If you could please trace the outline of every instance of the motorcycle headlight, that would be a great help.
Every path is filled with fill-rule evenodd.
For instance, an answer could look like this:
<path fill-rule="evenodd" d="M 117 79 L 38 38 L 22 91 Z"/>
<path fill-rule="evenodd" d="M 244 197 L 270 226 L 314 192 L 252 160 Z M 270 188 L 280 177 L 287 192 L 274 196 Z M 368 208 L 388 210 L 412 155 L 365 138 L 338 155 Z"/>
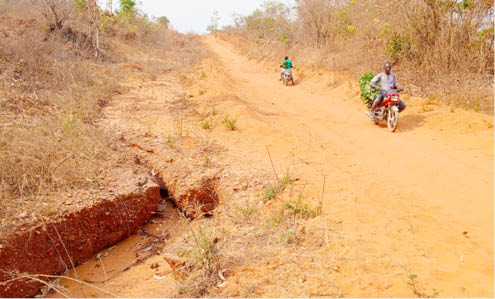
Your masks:
<path fill-rule="evenodd" d="M 398 101 L 399 100 L 398 96 L 392 96 L 392 100 L 394 101 Z"/>

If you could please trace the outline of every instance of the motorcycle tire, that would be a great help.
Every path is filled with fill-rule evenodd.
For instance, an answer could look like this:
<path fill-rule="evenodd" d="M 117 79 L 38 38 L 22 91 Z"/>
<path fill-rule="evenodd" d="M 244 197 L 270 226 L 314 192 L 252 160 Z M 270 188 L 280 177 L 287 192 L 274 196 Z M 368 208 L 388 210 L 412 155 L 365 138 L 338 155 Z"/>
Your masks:
<path fill-rule="evenodd" d="M 388 114 L 387 117 L 387 126 L 390 132 L 395 132 L 398 125 L 399 117 L 399 113 L 400 112 L 391 110 Z"/>

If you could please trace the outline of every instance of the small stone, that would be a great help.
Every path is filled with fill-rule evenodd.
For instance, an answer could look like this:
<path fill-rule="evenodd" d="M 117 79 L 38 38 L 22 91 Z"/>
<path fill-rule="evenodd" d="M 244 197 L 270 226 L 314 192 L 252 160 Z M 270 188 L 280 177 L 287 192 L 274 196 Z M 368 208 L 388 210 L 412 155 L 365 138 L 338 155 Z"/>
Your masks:
<path fill-rule="evenodd" d="M 153 278 L 157 280 L 163 280 L 165 277 L 165 275 L 161 276 L 156 274 L 152 276 L 154 277 Z"/>

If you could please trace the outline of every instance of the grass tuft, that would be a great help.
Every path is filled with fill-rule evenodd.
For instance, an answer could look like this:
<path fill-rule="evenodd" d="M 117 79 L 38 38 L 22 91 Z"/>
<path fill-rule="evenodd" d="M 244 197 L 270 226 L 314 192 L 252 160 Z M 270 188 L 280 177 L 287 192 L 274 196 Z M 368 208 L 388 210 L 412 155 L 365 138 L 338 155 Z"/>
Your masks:
<path fill-rule="evenodd" d="M 211 119 L 207 119 L 200 122 L 200 127 L 205 130 L 211 130 L 213 126 L 212 127 L 212 123 Z"/>
<path fill-rule="evenodd" d="M 287 170 L 284 176 L 274 185 L 267 188 L 264 192 L 264 199 L 267 201 L 272 199 L 276 197 L 277 194 L 284 190 L 285 187 L 292 182 L 292 180 L 290 176 L 289 171 Z"/>
<path fill-rule="evenodd" d="M 222 231 L 218 230 L 218 226 L 211 221 L 208 221 L 194 230 L 190 225 L 190 233 L 184 248 L 180 249 L 178 253 L 180 257 L 184 258 L 186 262 L 186 267 L 189 271 L 189 275 L 179 286 L 179 293 L 188 295 L 194 297 L 200 297 L 205 295 L 210 287 L 216 284 L 219 280 L 218 272 L 221 270 L 222 260 L 225 255 L 223 250 L 225 235 Z"/>
<path fill-rule="evenodd" d="M 228 130 L 235 131 L 237 128 L 237 120 L 229 117 L 229 115 L 227 114 L 222 121 L 222 123 Z"/>

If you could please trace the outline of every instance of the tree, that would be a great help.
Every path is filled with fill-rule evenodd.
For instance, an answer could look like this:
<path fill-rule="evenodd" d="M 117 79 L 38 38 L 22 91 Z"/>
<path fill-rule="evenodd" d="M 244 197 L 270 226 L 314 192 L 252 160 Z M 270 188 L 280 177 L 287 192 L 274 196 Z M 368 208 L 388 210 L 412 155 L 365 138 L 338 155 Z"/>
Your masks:
<path fill-rule="evenodd" d="M 96 0 L 87 0 L 88 8 L 89 25 L 90 29 L 90 35 L 95 51 L 95 58 L 98 58 L 100 54 L 100 11 L 98 6 Z"/>
<path fill-rule="evenodd" d="M 292 40 L 292 35 L 289 18 L 290 10 L 285 4 L 274 1 L 265 1 L 262 5 L 251 14 L 243 18 L 243 22 L 239 22 L 239 24 L 243 24 L 248 31 L 256 33 L 257 38 L 265 40 L 280 40 L 287 44 Z"/>
<path fill-rule="evenodd" d="M 219 13 L 216 9 L 212 11 L 214 12 L 213 13 L 210 19 L 210 23 L 207 27 L 207 31 L 211 33 L 215 33 L 216 35 L 216 32 L 218 29 L 220 18 Z"/>
<path fill-rule="evenodd" d="M 162 25 L 166 28 L 168 28 L 170 21 L 166 16 L 162 16 L 157 18 L 157 22 Z"/>
<path fill-rule="evenodd" d="M 120 0 L 120 10 L 118 14 L 121 16 L 128 16 L 126 17 L 134 16 L 135 12 L 135 10 L 136 2 L 132 0 Z"/>
<path fill-rule="evenodd" d="M 304 31 L 311 33 L 312 38 L 316 46 L 319 47 L 326 45 L 328 40 L 330 37 L 330 29 L 335 20 L 333 20 L 333 14 L 332 12 L 335 7 L 335 1 L 307 0 L 297 0 L 297 9 L 298 17 L 302 24 Z"/>
<path fill-rule="evenodd" d="M 113 1 L 111 0 L 107 0 L 106 3 L 106 11 L 110 13 L 112 13 L 113 9 Z"/>
<path fill-rule="evenodd" d="M 72 10 L 70 2 L 63 0 L 46 0 L 34 1 L 32 0 L 33 6 L 36 7 L 49 23 L 49 26 L 52 30 L 57 29 L 62 29 L 71 17 Z"/>

